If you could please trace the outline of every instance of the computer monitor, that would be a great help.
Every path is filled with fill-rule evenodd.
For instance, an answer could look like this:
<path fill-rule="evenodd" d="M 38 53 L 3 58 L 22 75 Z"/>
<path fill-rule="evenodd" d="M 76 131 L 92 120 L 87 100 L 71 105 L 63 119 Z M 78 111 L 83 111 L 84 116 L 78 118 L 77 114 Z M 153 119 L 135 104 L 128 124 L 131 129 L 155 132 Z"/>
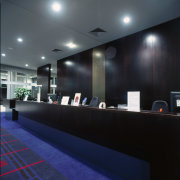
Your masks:
<path fill-rule="evenodd" d="M 171 112 L 173 112 L 180 113 L 180 92 L 170 92 L 170 98 Z"/>
<path fill-rule="evenodd" d="M 54 102 L 55 101 L 57 101 L 57 95 L 55 94 L 50 94 L 46 95 L 51 98 L 50 99 Z"/>

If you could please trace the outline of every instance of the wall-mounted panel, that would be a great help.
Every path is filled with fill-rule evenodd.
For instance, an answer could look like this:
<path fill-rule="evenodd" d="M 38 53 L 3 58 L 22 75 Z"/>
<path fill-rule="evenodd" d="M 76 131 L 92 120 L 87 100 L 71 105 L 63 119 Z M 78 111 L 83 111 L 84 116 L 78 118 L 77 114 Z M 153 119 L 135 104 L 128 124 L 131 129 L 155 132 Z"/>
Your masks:
<path fill-rule="evenodd" d="M 47 95 L 50 91 L 50 85 L 51 69 L 50 71 L 51 67 L 51 64 L 48 64 L 40 67 L 38 67 L 37 72 L 37 83 L 38 85 L 42 85 L 41 92 L 41 100 L 43 101 L 47 101 Z"/>
<path fill-rule="evenodd" d="M 92 88 L 93 96 L 95 96 L 99 97 L 100 102 L 104 102 L 105 100 L 105 46 L 99 46 L 101 47 L 94 48 L 93 51 L 92 68 Z"/>
<path fill-rule="evenodd" d="M 151 104 L 151 98 L 149 95 L 152 91 L 153 78 L 152 69 L 152 59 L 153 59 L 151 46 L 150 48 L 144 40 L 146 37 L 146 33 L 140 33 L 130 36 L 121 39 L 111 43 L 107 44 L 106 52 L 110 51 L 110 49 L 114 49 L 116 53 L 111 57 L 106 56 L 106 100 L 109 105 L 126 104 L 127 102 L 127 91 L 141 91 L 141 103 L 143 107 L 147 104 Z"/>
<path fill-rule="evenodd" d="M 88 50 L 67 58 L 58 61 L 57 64 L 57 92 L 62 94 L 64 96 L 70 96 L 72 100 L 74 98 L 75 93 L 82 93 L 82 98 L 87 97 L 89 102 L 92 97 L 92 50 Z"/>

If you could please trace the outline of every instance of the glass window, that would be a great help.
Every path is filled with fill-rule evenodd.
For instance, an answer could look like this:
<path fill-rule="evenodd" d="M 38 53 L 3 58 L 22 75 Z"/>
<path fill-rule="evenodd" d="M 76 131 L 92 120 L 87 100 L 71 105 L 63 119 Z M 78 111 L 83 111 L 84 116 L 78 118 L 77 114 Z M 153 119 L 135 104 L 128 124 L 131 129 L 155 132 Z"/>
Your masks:
<path fill-rule="evenodd" d="M 8 81 L 8 71 L 2 71 L 1 69 L 0 78 L 1 76 L 1 81 Z"/>
<path fill-rule="evenodd" d="M 17 72 L 17 82 L 26 83 L 26 79 L 27 79 L 25 74 Z"/>

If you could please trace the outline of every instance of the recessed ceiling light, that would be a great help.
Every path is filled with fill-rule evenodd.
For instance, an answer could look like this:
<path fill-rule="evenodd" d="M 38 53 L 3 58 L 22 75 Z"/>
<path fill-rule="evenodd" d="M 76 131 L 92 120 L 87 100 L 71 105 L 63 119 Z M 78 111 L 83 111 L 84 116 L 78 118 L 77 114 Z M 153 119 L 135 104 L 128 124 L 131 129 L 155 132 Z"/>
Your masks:
<path fill-rule="evenodd" d="M 66 46 L 72 49 L 77 47 L 77 45 L 71 42 L 69 43 L 67 43 Z"/>
<path fill-rule="evenodd" d="M 17 38 L 18 43 L 19 42 L 23 42 L 23 39 L 19 37 L 20 38 Z"/>
<path fill-rule="evenodd" d="M 130 23 L 131 20 L 130 17 L 127 16 L 123 18 L 123 22 L 126 24 Z"/>
<path fill-rule="evenodd" d="M 40 58 L 44 60 L 45 58 L 45 56 L 43 56 Z"/>
<path fill-rule="evenodd" d="M 4 53 L 0 54 L 4 57 L 7 55 Z"/>
<path fill-rule="evenodd" d="M 53 11 L 58 12 L 62 9 L 62 7 L 60 3 L 56 2 L 55 1 L 52 5 L 52 7 Z"/>
<path fill-rule="evenodd" d="M 27 64 L 24 66 L 28 67 L 30 65 Z"/>

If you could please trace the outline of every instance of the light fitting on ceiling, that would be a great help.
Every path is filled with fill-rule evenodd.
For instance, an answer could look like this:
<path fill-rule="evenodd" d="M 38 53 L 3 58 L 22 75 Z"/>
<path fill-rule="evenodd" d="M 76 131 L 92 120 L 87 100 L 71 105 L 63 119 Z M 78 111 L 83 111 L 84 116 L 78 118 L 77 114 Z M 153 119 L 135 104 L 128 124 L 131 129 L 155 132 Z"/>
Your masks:
<path fill-rule="evenodd" d="M 123 21 L 125 24 L 129 24 L 131 20 L 132 19 L 128 16 L 126 16 L 123 18 Z"/>
<path fill-rule="evenodd" d="M 30 65 L 26 64 L 24 65 L 27 67 Z"/>
<path fill-rule="evenodd" d="M 7 55 L 4 53 L 0 54 L 4 57 Z"/>
<path fill-rule="evenodd" d="M 44 60 L 45 58 L 45 56 L 43 56 L 40 58 Z"/>
<path fill-rule="evenodd" d="M 20 38 L 17 38 L 18 43 L 19 42 L 23 42 L 23 39 L 19 37 Z"/>
<path fill-rule="evenodd" d="M 68 43 L 67 42 L 66 46 L 72 49 L 76 48 L 78 46 L 72 42 Z"/>
<path fill-rule="evenodd" d="M 53 71 L 52 67 L 50 70 Z"/>
<path fill-rule="evenodd" d="M 56 2 L 55 1 L 52 5 L 52 7 L 53 11 L 58 12 L 62 9 L 62 7 L 60 3 Z"/>

